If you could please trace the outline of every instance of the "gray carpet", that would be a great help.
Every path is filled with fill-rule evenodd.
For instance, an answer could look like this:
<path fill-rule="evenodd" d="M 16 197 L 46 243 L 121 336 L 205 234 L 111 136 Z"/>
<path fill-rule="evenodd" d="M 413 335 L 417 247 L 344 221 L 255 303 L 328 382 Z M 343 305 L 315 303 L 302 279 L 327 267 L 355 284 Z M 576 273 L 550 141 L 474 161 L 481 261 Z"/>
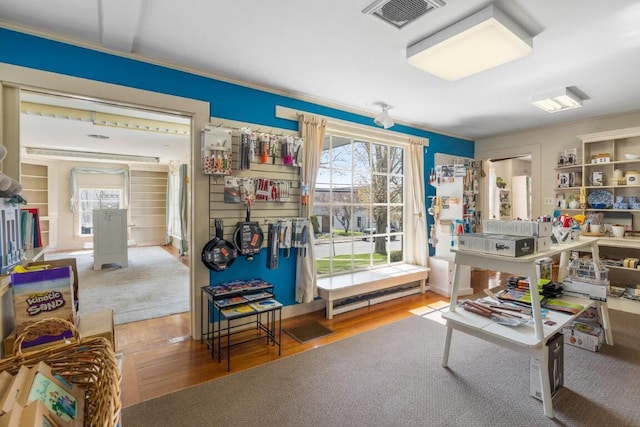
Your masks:
<path fill-rule="evenodd" d="M 565 346 L 565 385 L 554 398 L 555 421 L 544 417 L 541 402 L 529 396 L 529 361 L 527 357 L 454 331 L 448 370 L 440 366 L 445 328 L 440 324 L 419 315 L 340 341 L 129 407 L 123 409 L 123 425 L 127 427 L 164 425 L 181 426 L 403 426 L 640 426 L 640 316 L 612 311 L 611 315 L 615 346 L 604 346 L 599 354 L 569 346 Z"/>
<path fill-rule="evenodd" d="M 189 275 L 188 268 L 159 246 L 149 246 L 147 247 L 131 247 L 128 251 L 128 267 L 122 268 L 116 264 L 103 266 L 101 270 L 93 271 L 93 251 L 83 251 L 67 253 L 46 254 L 45 260 L 75 257 L 77 262 L 79 289 L 79 315 L 98 312 L 107 309 L 114 309 L 114 324 L 122 324 L 189 311 Z"/>

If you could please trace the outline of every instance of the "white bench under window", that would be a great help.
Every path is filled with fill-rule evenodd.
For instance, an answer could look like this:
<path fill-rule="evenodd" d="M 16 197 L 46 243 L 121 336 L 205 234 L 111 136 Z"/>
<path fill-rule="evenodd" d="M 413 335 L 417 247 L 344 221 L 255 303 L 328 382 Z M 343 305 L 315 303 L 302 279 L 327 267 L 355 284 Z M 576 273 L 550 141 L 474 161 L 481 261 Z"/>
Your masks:
<path fill-rule="evenodd" d="M 395 298 L 419 292 L 424 293 L 426 289 L 426 282 L 430 268 L 409 264 L 397 264 L 368 270 L 328 277 L 320 278 L 317 285 L 319 297 L 326 301 L 326 319 L 332 319 L 333 315 L 383 301 L 375 298 L 368 299 L 364 298 L 358 303 L 335 307 L 335 303 L 346 298 L 364 295 L 378 291 L 384 290 L 415 282 L 419 282 L 419 286 L 410 291 L 399 291 Z M 392 299 L 387 296 L 384 300 Z"/>

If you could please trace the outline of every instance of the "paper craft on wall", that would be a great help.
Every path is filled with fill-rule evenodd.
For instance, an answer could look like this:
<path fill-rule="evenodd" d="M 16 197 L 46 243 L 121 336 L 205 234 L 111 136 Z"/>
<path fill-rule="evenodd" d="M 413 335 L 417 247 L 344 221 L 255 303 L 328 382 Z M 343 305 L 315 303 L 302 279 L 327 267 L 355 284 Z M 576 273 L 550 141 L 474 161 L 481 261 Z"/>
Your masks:
<path fill-rule="evenodd" d="M 226 175 L 231 173 L 232 165 L 232 150 L 231 129 L 216 127 L 205 127 L 202 131 L 202 170 L 203 174 L 214 175 Z"/>

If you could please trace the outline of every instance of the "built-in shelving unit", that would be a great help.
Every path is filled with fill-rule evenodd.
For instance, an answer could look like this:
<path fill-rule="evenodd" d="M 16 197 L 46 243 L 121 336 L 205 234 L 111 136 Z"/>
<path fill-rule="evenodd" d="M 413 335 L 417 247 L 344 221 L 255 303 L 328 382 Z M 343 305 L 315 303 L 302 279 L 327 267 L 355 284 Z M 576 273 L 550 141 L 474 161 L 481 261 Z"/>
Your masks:
<path fill-rule="evenodd" d="M 47 246 L 49 243 L 49 183 L 48 165 L 44 165 L 28 163 L 21 163 L 21 170 L 20 181 L 23 187 L 22 196 L 28 203 L 21 207 L 28 208 L 37 208 L 39 212 L 41 234 L 43 242 L 41 246 Z"/>
<path fill-rule="evenodd" d="M 130 205 L 131 239 L 141 245 L 152 245 L 164 244 L 166 239 L 167 192 L 168 176 L 167 171 L 145 170 L 132 170 L 130 172 Z"/>
<path fill-rule="evenodd" d="M 630 197 L 640 197 L 640 183 L 629 182 L 629 173 L 640 170 L 640 127 L 624 129 L 583 135 L 579 136 L 583 144 L 582 184 L 586 188 L 587 200 L 594 191 L 607 191 L 613 194 L 613 201 L 622 196 L 626 201 Z M 640 209 L 617 208 L 613 205 L 603 209 L 597 209 L 587 203 L 587 210 L 628 212 L 639 213 Z M 602 185 L 594 185 L 591 178 L 594 173 L 602 173 Z M 639 156 L 639 159 L 627 159 L 626 154 Z M 616 178 L 616 170 L 623 175 Z"/>
<path fill-rule="evenodd" d="M 599 240 L 600 254 L 601 258 L 611 260 L 608 265 L 610 286 L 621 288 L 635 287 L 640 281 L 640 270 L 611 264 L 617 261 L 632 258 L 640 258 L 640 239 L 632 233 L 640 230 L 640 210 L 629 205 L 625 208 L 620 207 L 618 200 L 623 200 L 628 203 L 630 197 L 640 198 L 640 185 L 629 178 L 634 171 L 640 171 L 640 127 L 629 128 L 582 135 L 578 136 L 582 143 L 582 160 L 580 165 L 562 166 L 555 169 L 559 173 L 579 172 L 582 176 L 568 188 L 557 188 L 558 194 L 562 192 L 566 195 L 574 194 L 579 197 L 581 185 L 585 190 L 587 212 L 604 212 L 605 218 L 610 217 L 609 224 L 614 222 L 627 226 L 627 233 L 624 238 L 613 238 L 606 236 Z M 640 301 L 623 298 L 609 297 L 608 304 L 612 308 L 636 313 L 640 313 Z M 606 199 L 606 206 L 602 208 L 595 206 L 590 202 Z M 607 197 L 596 197 L 592 196 L 595 191 Z M 580 209 L 566 209 L 570 212 L 580 212 Z M 628 158 L 627 155 L 635 156 L 639 158 Z M 598 173 L 597 179 L 593 176 Z"/>

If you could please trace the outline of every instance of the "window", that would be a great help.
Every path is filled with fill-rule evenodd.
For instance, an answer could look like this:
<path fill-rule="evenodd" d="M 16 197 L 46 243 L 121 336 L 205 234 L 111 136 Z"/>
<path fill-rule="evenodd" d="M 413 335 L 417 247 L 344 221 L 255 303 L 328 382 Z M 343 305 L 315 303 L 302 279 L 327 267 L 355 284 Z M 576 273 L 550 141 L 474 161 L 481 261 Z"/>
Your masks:
<path fill-rule="evenodd" d="M 318 275 L 328 275 L 365 269 L 403 261 L 404 196 L 405 151 L 403 147 L 381 142 L 362 140 L 339 135 L 328 134 L 325 139 L 315 191 L 314 208 L 315 255 Z"/>
<path fill-rule="evenodd" d="M 79 228 L 77 231 L 80 236 L 92 236 L 93 222 L 93 216 L 92 211 L 95 209 L 118 209 L 122 208 L 122 201 L 123 193 L 121 189 L 108 189 L 80 188 L 78 192 L 78 209 L 77 211 Z"/>

